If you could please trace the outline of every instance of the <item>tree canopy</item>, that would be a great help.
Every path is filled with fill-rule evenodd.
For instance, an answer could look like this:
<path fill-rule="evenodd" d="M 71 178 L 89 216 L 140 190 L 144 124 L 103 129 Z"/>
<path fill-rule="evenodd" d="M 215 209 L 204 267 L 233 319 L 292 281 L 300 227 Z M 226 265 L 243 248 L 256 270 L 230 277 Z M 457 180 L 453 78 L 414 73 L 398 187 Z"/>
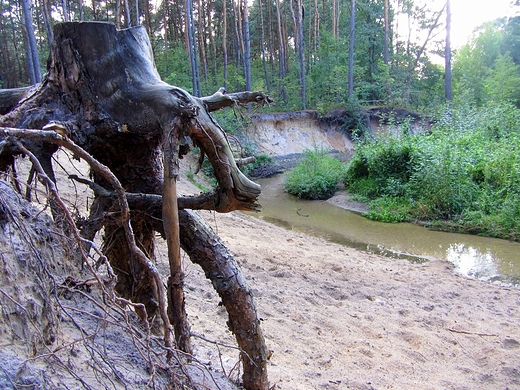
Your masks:
<path fill-rule="evenodd" d="M 489 102 L 510 101 L 520 108 L 520 15 L 509 19 L 504 18 L 485 24 L 477 31 L 472 40 L 462 47 L 456 55 L 456 60 L 454 66 L 454 79 L 455 97 L 460 101 L 464 101 L 481 106 Z"/>
<path fill-rule="evenodd" d="M 47 57 L 54 23 L 65 21 L 109 21 L 121 28 L 143 24 L 150 36 L 158 70 L 163 80 L 189 90 L 197 96 L 206 95 L 224 85 L 229 90 L 264 90 L 276 99 L 276 110 L 316 109 L 323 112 L 352 100 L 365 105 L 381 104 L 419 109 L 444 102 L 444 66 L 436 58 L 444 56 L 446 20 L 446 8 L 419 0 L 359 0 L 355 2 L 341 2 L 337 0 L 310 1 L 261 0 L 249 2 L 242 0 L 181 1 L 177 0 L 153 2 L 148 0 L 108 1 L 94 0 L 90 2 L 43 0 L 15 2 L 0 0 L 0 87 L 11 88 L 29 85 L 37 80 L 36 55 L 42 70 Z M 454 98 L 466 100 L 471 93 L 473 102 L 480 104 L 483 100 L 496 98 L 499 85 L 508 84 L 507 98 L 518 102 L 517 69 L 520 60 L 518 46 L 520 31 L 518 17 L 511 17 L 483 26 L 473 40 L 454 55 Z M 351 77 L 353 90 L 349 99 L 349 81 Z M 33 33 L 26 27 L 32 21 Z M 348 54 L 352 42 L 354 51 Z"/>

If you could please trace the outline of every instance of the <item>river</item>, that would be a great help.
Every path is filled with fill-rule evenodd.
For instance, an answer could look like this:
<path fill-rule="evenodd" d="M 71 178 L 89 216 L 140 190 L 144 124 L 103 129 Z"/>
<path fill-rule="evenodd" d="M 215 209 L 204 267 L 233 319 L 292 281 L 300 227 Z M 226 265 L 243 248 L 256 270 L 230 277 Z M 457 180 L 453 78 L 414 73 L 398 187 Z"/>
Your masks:
<path fill-rule="evenodd" d="M 520 243 L 479 236 L 433 231 L 415 224 L 405 223 L 391 224 L 372 221 L 355 212 L 341 208 L 325 201 L 312 201 L 302 200 L 284 192 L 283 187 L 284 175 L 278 175 L 272 178 L 255 180 L 263 187 L 260 202 L 262 209 L 256 216 L 285 228 L 303 232 L 322 237 L 330 241 L 362 250 L 396 258 L 401 258 L 419 262 L 437 259 L 447 260 L 455 264 L 455 271 L 466 276 L 486 281 L 520 287 Z"/>

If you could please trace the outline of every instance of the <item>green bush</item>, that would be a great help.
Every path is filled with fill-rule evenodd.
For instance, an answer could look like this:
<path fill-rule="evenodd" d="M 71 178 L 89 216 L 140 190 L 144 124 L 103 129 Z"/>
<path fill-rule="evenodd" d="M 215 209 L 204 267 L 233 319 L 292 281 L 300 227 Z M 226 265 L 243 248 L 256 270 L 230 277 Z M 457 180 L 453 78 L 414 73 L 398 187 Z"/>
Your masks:
<path fill-rule="evenodd" d="M 406 196 L 427 205 L 430 211 L 430 218 L 437 219 L 448 219 L 455 218 L 463 211 L 472 204 L 478 195 L 478 186 L 472 179 L 473 156 L 467 153 L 459 139 L 446 136 L 432 136 L 417 145 L 416 157 L 413 163 L 412 173 L 406 185 Z"/>
<path fill-rule="evenodd" d="M 286 191 L 300 198 L 314 200 L 322 199 L 327 199 L 334 195 L 338 187 L 339 182 L 344 173 L 344 164 L 340 161 L 330 156 L 326 151 L 319 150 L 305 152 L 305 158 L 294 168 L 288 172 L 284 185 Z"/>
<path fill-rule="evenodd" d="M 355 154 L 347 166 L 345 181 L 348 190 L 361 198 L 371 200 L 369 218 L 392 222 L 409 219 L 428 220 L 438 227 L 443 225 L 448 229 L 516 240 L 520 240 L 520 110 L 509 104 L 484 107 L 477 109 L 466 106 L 444 112 L 437 116 L 436 124 L 428 135 L 384 134 L 376 139 L 359 143 Z"/>
<path fill-rule="evenodd" d="M 404 198 L 387 196 L 382 196 L 370 202 L 370 210 L 364 215 L 371 219 L 383 222 L 395 223 L 410 220 L 411 216 L 410 212 L 411 206 L 410 201 Z"/>
<path fill-rule="evenodd" d="M 368 140 L 358 143 L 356 153 L 350 161 L 349 161 L 344 179 L 346 185 L 356 194 L 359 190 L 367 191 L 367 183 L 365 179 L 369 179 L 370 187 L 370 191 L 364 195 L 372 199 L 378 196 L 395 196 L 402 195 L 404 190 L 403 186 L 409 179 L 412 174 L 411 164 L 413 157 L 413 147 L 414 137 L 410 136 L 402 136 L 396 137 L 388 134 L 375 140 Z"/>
<path fill-rule="evenodd" d="M 376 182 L 373 178 L 367 177 L 362 177 L 358 179 L 351 182 L 349 188 L 350 192 L 356 195 L 356 199 L 359 201 L 366 202 L 370 201 L 372 199 L 376 198 L 379 192 L 379 188 Z"/>

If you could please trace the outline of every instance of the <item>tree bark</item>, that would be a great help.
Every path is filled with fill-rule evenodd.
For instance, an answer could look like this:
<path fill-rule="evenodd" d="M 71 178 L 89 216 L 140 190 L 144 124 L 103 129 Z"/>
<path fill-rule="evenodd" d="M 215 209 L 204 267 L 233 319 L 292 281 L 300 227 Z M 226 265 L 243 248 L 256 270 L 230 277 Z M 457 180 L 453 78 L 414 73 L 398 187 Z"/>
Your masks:
<path fill-rule="evenodd" d="M 36 40 L 31 12 L 31 5 L 29 0 L 21 0 L 22 8 L 23 8 L 24 24 L 27 42 L 27 61 L 29 69 L 30 79 L 33 84 L 41 82 L 41 74 L 38 56 L 38 50 Z"/>
<path fill-rule="evenodd" d="M 261 38 L 260 42 L 261 48 L 262 62 L 264 74 L 265 83 L 266 83 L 267 92 L 270 93 L 271 88 L 270 84 L 270 80 L 267 65 L 266 41 L 265 38 L 265 26 L 263 13 L 263 9 L 262 0 L 259 0 L 258 2 L 260 21 Z"/>
<path fill-rule="evenodd" d="M 222 42 L 223 64 L 223 87 L 227 89 L 228 69 L 228 62 L 227 39 L 227 0 L 222 0 L 222 24 L 223 22 L 222 31 Z"/>
<path fill-rule="evenodd" d="M 193 95 L 200 97 L 202 93 L 201 89 L 199 71 L 199 64 L 198 55 L 196 34 L 195 29 L 195 22 L 193 16 L 193 4 L 192 0 L 186 0 L 185 4 L 186 8 L 186 19 L 188 46 L 191 65 L 192 73 L 192 81 Z"/>
<path fill-rule="evenodd" d="M 277 13 L 277 27 L 279 47 L 279 78 L 281 82 L 280 85 L 280 95 L 281 99 L 285 102 L 287 101 L 287 95 L 285 85 L 284 86 L 285 81 L 284 80 L 287 74 L 286 53 L 286 42 L 283 37 L 282 14 L 280 0 L 275 0 Z"/>
<path fill-rule="evenodd" d="M 385 30 L 384 40 L 383 59 L 385 64 L 388 65 L 389 61 L 389 0 L 384 0 L 384 32 Z"/>
<path fill-rule="evenodd" d="M 229 315 L 228 326 L 234 334 L 241 349 L 241 357 L 244 371 L 243 384 L 246 389 L 268 389 L 266 348 L 251 291 L 247 285 L 238 265 L 226 247 L 220 239 L 205 222 L 202 218 L 193 212 L 186 210 L 180 213 L 180 221 L 182 228 L 182 235 L 181 244 L 193 262 L 199 264 L 203 269 L 207 278 L 211 280 L 223 303 Z"/>
<path fill-rule="evenodd" d="M 47 33 L 48 44 L 50 45 L 53 40 L 53 37 L 51 23 L 51 13 L 52 11 L 49 2 L 49 0 L 43 0 L 42 3 L 42 8 L 44 20 L 44 22 Z"/>
<path fill-rule="evenodd" d="M 298 41 L 298 55 L 300 67 L 300 83 L 301 93 L 302 109 L 306 110 L 307 95 L 306 88 L 305 60 L 304 51 L 305 53 L 303 27 L 304 19 L 303 21 L 304 15 L 303 3 L 301 0 L 297 0 L 297 19 L 298 31 L 297 33 L 299 38 Z"/>
<path fill-rule="evenodd" d="M 67 22 L 69 21 L 69 14 L 66 0 L 62 0 L 61 5 L 62 5 L 63 15 L 64 21 Z"/>
<path fill-rule="evenodd" d="M 201 65 L 204 81 L 207 86 L 208 80 L 207 52 L 206 43 L 206 35 L 212 32 L 208 32 L 205 23 L 205 15 L 204 8 L 205 2 L 204 4 L 201 0 L 197 0 L 198 16 L 198 28 L 197 41 L 199 57 L 199 62 Z M 196 96 L 201 96 L 203 91 L 199 91 L 201 92 Z M 199 84 L 200 82 L 200 73 L 199 75 Z"/>
<path fill-rule="evenodd" d="M 251 39 L 250 35 L 249 12 L 247 0 L 242 0 L 241 3 L 240 12 L 242 16 L 241 18 L 243 22 L 243 41 L 244 45 L 243 60 L 244 67 L 245 87 L 246 90 L 250 90 L 252 85 L 251 74 L 251 54 L 250 43 Z"/>
<path fill-rule="evenodd" d="M 178 347 L 183 351 L 191 354 L 192 350 L 190 344 L 190 330 L 186 313 L 183 287 L 184 283 L 184 274 L 182 268 L 180 248 L 179 214 L 177 198 L 177 179 L 179 175 L 179 139 L 182 137 L 181 126 L 175 118 L 164 131 L 163 140 L 164 149 L 163 164 L 162 217 L 164 232 L 167 244 L 170 272 L 167 285 L 168 293 L 168 314 L 170 322 L 174 325 L 176 342 Z"/>

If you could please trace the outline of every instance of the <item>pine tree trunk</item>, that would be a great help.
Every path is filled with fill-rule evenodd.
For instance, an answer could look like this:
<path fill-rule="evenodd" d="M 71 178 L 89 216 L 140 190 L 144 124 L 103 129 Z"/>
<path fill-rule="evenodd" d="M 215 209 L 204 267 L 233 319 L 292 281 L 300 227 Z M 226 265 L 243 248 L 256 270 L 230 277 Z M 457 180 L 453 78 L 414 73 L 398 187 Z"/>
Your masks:
<path fill-rule="evenodd" d="M 303 4 L 301 0 L 297 0 L 297 14 L 298 36 L 299 36 L 298 43 L 298 54 L 300 69 L 300 87 L 301 93 L 302 109 L 306 111 L 306 103 L 307 99 L 306 84 L 305 59 L 305 47 L 304 43 L 303 22 Z"/>
<path fill-rule="evenodd" d="M 261 43 L 260 41 L 261 46 L 262 60 L 264 75 L 266 86 L 268 93 L 270 93 L 271 88 L 269 75 L 267 65 L 267 56 L 265 48 L 266 48 L 264 20 L 262 0 L 259 0 L 258 3 L 260 19 L 261 37 Z"/>
<path fill-rule="evenodd" d="M 446 30 L 445 53 L 445 98 L 447 102 L 451 102 L 452 98 L 452 85 L 451 62 L 451 7 L 450 0 L 447 0 L 446 9 Z"/>
<path fill-rule="evenodd" d="M 384 42 L 383 59 L 385 64 L 388 65 L 389 61 L 389 0 L 384 0 L 384 29 L 385 33 L 384 38 Z"/>
<path fill-rule="evenodd" d="M 280 95 L 281 99 L 285 102 L 287 101 L 287 94 L 286 89 L 284 83 L 287 72 L 286 55 L 286 43 L 284 39 L 282 20 L 281 7 L 280 0 L 276 0 L 277 20 L 277 24 L 279 47 L 279 63 Z"/>
<path fill-rule="evenodd" d="M 241 9 L 243 24 L 244 57 L 243 64 L 244 62 L 245 90 L 251 90 L 252 86 L 251 73 L 251 60 L 250 37 L 249 14 L 247 0 L 243 0 Z"/>
<path fill-rule="evenodd" d="M 349 57 L 349 62 L 348 85 L 348 96 L 349 100 L 352 100 L 354 96 L 354 55 L 355 33 L 355 14 L 356 2 L 355 0 L 351 0 L 351 6 L 350 29 L 350 34 Z"/>
<path fill-rule="evenodd" d="M 38 51 L 31 13 L 31 5 L 29 0 L 21 0 L 22 7 L 23 11 L 24 20 L 24 24 L 26 32 L 27 46 L 27 62 L 29 67 L 30 73 L 30 79 L 32 84 L 39 83 L 41 80 L 41 74 L 38 55 Z"/>
<path fill-rule="evenodd" d="M 222 16 L 223 20 L 222 35 L 222 41 L 223 63 L 223 86 L 226 90 L 227 86 L 228 72 L 228 61 L 227 38 L 227 4 L 226 0 L 223 0 L 223 12 Z"/>

